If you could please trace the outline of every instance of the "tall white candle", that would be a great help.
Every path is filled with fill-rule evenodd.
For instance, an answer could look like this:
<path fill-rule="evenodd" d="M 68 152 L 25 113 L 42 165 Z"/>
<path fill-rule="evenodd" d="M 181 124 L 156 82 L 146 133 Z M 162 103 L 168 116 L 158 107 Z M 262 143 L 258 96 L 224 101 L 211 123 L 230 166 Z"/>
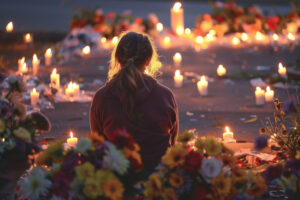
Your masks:
<path fill-rule="evenodd" d="M 176 2 L 172 8 L 171 9 L 171 28 L 173 32 L 179 35 L 182 35 L 184 31 L 184 11 L 180 2 Z"/>
<path fill-rule="evenodd" d="M 287 76 L 286 72 L 287 74 L 286 66 L 285 68 L 281 62 L 279 62 L 278 65 L 278 72 L 280 76 L 281 74 L 281 76 L 286 78 Z"/>
<path fill-rule="evenodd" d="M 173 62 L 175 67 L 180 67 L 182 59 L 182 57 L 180 53 L 178 52 L 176 52 L 173 57 Z"/>
<path fill-rule="evenodd" d="M 39 92 L 37 92 L 35 88 L 31 91 L 30 95 L 31 99 L 31 105 L 35 107 L 36 107 L 37 104 L 39 100 Z"/>
<path fill-rule="evenodd" d="M 181 75 L 180 70 L 176 70 L 175 72 L 174 79 L 174 86 L 178 88 L 181 87 L 182 87 L 183 83 L 183 75 Z"/>
<path fill-rule="evenodd" d="M 256 105 L 264 105 L 265 103 L 265 91 L 260 88 L 261 87 L 256 87 L 255 93 L 256 101 Z"/>
<path fill-rule="evenodd" d="M 52 57 L 52 53 L 51 48 L 48 48 L 45 53 L 44 55 L 45 61 L 45 66 L 50 66 L 51 65 Z"/>
<path fill-rule="evenodd" d="M 8 32 L 9 33 L 13 31 L 14 25 L 13 27 L 13 22 L 9 22 L 6 26 L 6 32 Z"/>
<path fill-rule="evenodd" d="M 74 90 L 72 81 L 70 83 L 69 81 L 69 85 L 68 83 L 66 90 L 65 88 L 65 93 L 68 98 L 72 101 L 74 96 Z"/>
<path fill-rule="evenodd" d="M 272 102 L 273 100 L 274 94 L 274 90 L 271 90 L 269 86 L 267 86 L 265 96 L 265 101 L 268 102 Z"/>
<path fill-rule="evenodd" d="M 35 53 L 33 56 L 32 63 L 33 75 L 36 76 L 38 72 L 40 61 Z"/>
<path fill-rule="evenodd" d="M 23 65 L 25 62 L 25 57 L 20 58 L 22 59 L 18 59 L 18 72 L 21 72 L 21 69 Z"/>
<path fill-rule="evenodd" d="M 25 61 L 22 65 L 20 72 L 21 75 L 23 75 L 28 72 L 28 68 L 26 63 Z"/>
<path fill-rule="evenodd" d="M 54 68 L 50 76 L 50 83 L 51 87 L 58 89 L 60 88 L 60 74 L 58 73 L 57 72 L 56 68 Z"/>
<path fill-rule="evenodd" d="M 218 76 L 222 77 L 222 76 L 226 75 L 226 68 L 221 64 L 220 64 L 217 69 L 217 72 Z"/>
<path fill-rule="evenodd" d="M 197 84 L 198 90 L 201 96 L 207 96 L 208 92 L 208 82 L 205 77 L 206 76 L 201 76 L 200 81 L 197 82 Z"/>

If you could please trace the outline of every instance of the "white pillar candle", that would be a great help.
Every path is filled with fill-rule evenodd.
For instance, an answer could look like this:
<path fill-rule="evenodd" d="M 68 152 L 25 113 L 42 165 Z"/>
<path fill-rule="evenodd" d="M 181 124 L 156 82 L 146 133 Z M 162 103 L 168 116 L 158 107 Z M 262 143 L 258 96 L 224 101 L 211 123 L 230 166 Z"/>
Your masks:
<path fill-rule="evenodd" d="M 240 44 L 240 42 L 239 38 L 235 37 L 233 37 L 231 42 L 232 42 L 233 45 L 236 46 Z"/>
<path fill-rule="evenodd" d="M 36 107 L 39 100 L 39 97 L 40 93 L 36 91 L 35 87 L 31 92 L 30 94 L 31 100 L 31 105 L 35 107 Z"/>
<path fill-rule="evenodd" d="M 6 26 L 6 32 L 8 32 L 9 33 L 13 31 L 14 25 L 13 27 L 13 22 L 9 22 Z"/>
<path fill-rule="evenodd" d="M 286 75 L 287 72 L 286 67 L 285 68 L 281 62 L 279 62 L 278 65 L 278 74 L 281 75 L 281 76 L 286 78 L 287 77 L 287 73 Z"/>
<path fill-rule="evenodd" d="M 175 67 L 180 67 L 181 65 L 182 57 L 180 53 L 178 52 L 176 52 L 173 57 L 173 63 Z"/>
<path fill-rule="evenodd" d="M 85 46 L 82 50 L 82 54 L 85 56 L 89 55 L 91 51 L 91 50 L 90 46 Z"/>
<path fill-rule="evenodd" d="M 274 90 L 271 90 L 269 86 L 267 86 L 265 96 L 265 101 L 268 102 L 272 102 L 273 100 L 274 94 Z"/>
<path fill-rule="evenodd" d="M 226 75 L 226 68 L 221 64 L 220 64 L 217 69 L 217 72 L 218 76 L 222 77 L 222 76 Z"/>
<path fill-rule="evenodd" d="M 180 70 L 176 70 L 175 72 L 174 79 L 174 86 L 178 88 L 181 87 L 182 87 L 183 83 L 183 75 L 181 75 Z"/>
<path fill-rule="evenodd" d="M 32 63 L 32 65 L 33 75 L 36 76 L 38 72 L 40 61 L 35 53 L 33 56 Z"/>
<path fill-rule="evenodd" d="M 158 32 L 162 32 L 163 30 L 163 24 L 159 22 L 159 23 L 156 24 L 156 29 Z"/>
<path fill-rule="evenodd" d="M 256 87 L 255 93 L 256 101 L 256 105 L 264 105 L 265 103 L 265 91 L 260 88 L 261 87 Z"/>
<path fill-rule="evenodd" d="M 225 127 L 225 132 L 223 134 L 223 141 L 227 143 L 234 143 L 237 141 L 234 139 L 234 135 L 232 131 L 231 132 L 228 126 Z"/>
<path fill-rule="evenodd" d="M 51 87 L 58 89 L 60 88 L 60 74 L 58 73 L 57 72 L 56 68 L 54 68 L 50 76 L 50 83 Z"/>
<path fill-rule="evenodd" d="M 28 68 L 26 63 L 25 61 L 22 65 L 20 72 L 21 75 L 23 75 L 28 72 Z"/>
<path fill-rule="evenodd" d="M 45 66 L 50 66 L 51 65 L 52 57 L 52 53 L 51 48 L 48 48 L 45 53 L 44 55 L 45 61 Z"/>
<path fill-rule="evenodd" d="M 179 35 L 182 35 L 184 31 L 184 11 L 180 2 L 176 2 L 172 8 L 171 9 L 171 28 L 173 32 Z"/>
<path fill-rule="evenodd" d="M 30 33 L 28 33 L 24 35 L 24 42 L 27 44 L 31 43 L 33 40 L 33 38 Z"/>
<path fill-rule="evenodd" d="M 208 92 L 208 82 L 205 77 L 206 76 L 201 76 L 200 81 L 197 82 L 197 84 L 198 90 L 201 96 L 207 96 Z"/>
<path fill-rule="evenodd" d="M 70 131 L 70 136 L 67 140 L 68 147 L 69 146 L 75 148 L 78 141 L 78 138 L 73 136 L 73 133 L 74 132 Z"/>
<path fill-rule="evenodd" d="M 75 96 L 80 96 L 80 89 L 79 84 L 73 82 L 72 87 L 73 87 L 74 95 Z"/>
<path fill-rule="evenodd" d="M 71 102 L 72 100 L 72 99 L 74 96 L 74 90 L 72 80 L 70 83 L 69 81 L 69 85 L 68 83 L 66 90 L 65 88 L 65 94 L 69 99 L 70 97 Z"/>
<path fill-rule="evenodd" d="M 18 72 L 21 72 L 21 69 L 23 65 L 25 62 L 25 57 L 20 58 L 22 59 L 18 59 Z"/>
<path fill-rule="evenodd" d="M 171 45 L 171 40 L 169 36 L 165 36 L 163 39 L 162 47 L 163 46 L 165 48 L 169 48 Z"/>

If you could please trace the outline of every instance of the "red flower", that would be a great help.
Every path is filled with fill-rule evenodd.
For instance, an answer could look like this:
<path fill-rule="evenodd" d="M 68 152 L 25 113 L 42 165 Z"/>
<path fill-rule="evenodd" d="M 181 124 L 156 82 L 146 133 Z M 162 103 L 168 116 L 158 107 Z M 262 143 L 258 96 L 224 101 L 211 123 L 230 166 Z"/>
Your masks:
<path fill-rule="evenodd" d="M 134 150 L 134 146 L 135 142 L 133 138 L 126 130 L 127 129 L 116 129 L 113 134 L 109 137 L 109 140 L 114 144 L 120 149 L 124 148 L 125 147 L 129 148 L 130 150 Z"/>
<path fill-rule="evenodd" d="M 95 28 L 93 28 L 95 32 L 97 32 L 101 33 L 103 30 L 103 25 L 101 24 L 97 24 L 97 25 L 93 27 Z"/>
<path fill-rule="evenodd" d="M 221 16 L 216 16 L 216 21 L 217 19 L 218 23 L 222 23 L 224 20 L 225 19 Z"/>
<path fill-rule="evenodd" d="M 141 172 L 144 168 L 144 167 L 143 163 L 138 162 L 137 160 L 132 157 L 129 157 L 131 168 L 134 169 L 135 172 Z"/>
<path fill-rule="evenodd" d="M 190 151 L 187 156 L 186 158 L 186 162 L 184 168 L 189 171 L 191 172 L 195 172 L 201 168 L 202 160 L 202 156 L 198 153 L 194 151 Z"/>
<path fill-rule="evenodd" d="M 79 23 L 79 27 L 83 27 L 87 24 L 87 20 L 85 19 L 81 19 Z"/>
<path fill-rule="evenodd" d="M 293 11 L 291 11 L 286 17 L 287 20 L 292 20 L 298 17 L 298 15 Z"/>
<path fill-rule="evenodd" d="M 107 15 L 108 19 L 113 19 L 115 17 L 115 13 L 113 12 L 108 13 L 108 17 Z"/>
<path fill-rule="evenodd" d="M 191 198 L 189 199 L 194 200 L 204 200 L 206 199 L 206 195 L 207 193 L 205 187 L 199 185 L 195 185 L 197 186 L 194 186 L 191 193 Z"/>
<path fill-rule="evenodd" d="M 76 28 L 80 27 L 79 26 L 79 20 L 77 19 L 72 19 L 70 23 L 70 25 L 71 29 Z"/>
<path fill-rule="evenodd" d="M 135 24 L 136 23 L 140 25 L 143 23 L 143 19 L 139 17 L 138 16 L 135 20 Z"/>

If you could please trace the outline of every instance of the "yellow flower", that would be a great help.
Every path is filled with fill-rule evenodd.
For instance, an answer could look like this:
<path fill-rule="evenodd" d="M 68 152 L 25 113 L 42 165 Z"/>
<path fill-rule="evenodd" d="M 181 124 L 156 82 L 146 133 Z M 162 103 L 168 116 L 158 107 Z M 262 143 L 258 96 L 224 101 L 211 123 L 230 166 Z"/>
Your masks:
<path fill-rule="evenodd" d="M 127 159 L 132 158 L 136 160 L 140 165 L 142 162 L 140 154 L 136 151 L 133 151 L 129 149 L 126 147 L 122 149 L 122 151 L 125 156 Z"/>
<path fill-rule="evenodd" d="M 211 156 L 213 156 L 219 153 L 221 153 L 222 148 L 221 144 L 212 137 L 207 137 L 204 144 L 205 149 L 207 154 Z"/>
<path fill-rule="evenodd" d="M 185 157 L 187 153 L 188 153 L 186 148 L 182 147 L 184 146 L 180 144 L 178 144 L 173 147 L 168 148 L 166 153 L 162 158 L 162 162 L 163 162 L 168 166 L 171 168 L 172 168 L 183 165 L 185 162 Z"/>
<path fill-rule="evenodd" d="M 0 132 L 3 132 L 4 131 L 6 127 L 5 123 L 3 119 L 0 119 Z"/>
<path fill-rule="evenodd" d="M 254 184 L 249 188 L 246 190 L 246 193 L 250 195 L 256 197 L 260 197 L 267 189 L 267 185 L 266 187 L 265 181 L 262 176 L 258 175 L 256 176 L 255 177 L 255 184 Z"/>
<path fill-rule="evenodd" d="M 95 176 L 97 178 L 95 178 L 101 185 L 108 181 L 108 180 L 116 178 L 115 177 L 115 175 L 109 170 L 97 170 Z"/>
<path fill-rule="evenodd" d="M 95 168 L 90 162 L 86 162 L 82 165 L 78 166 L 75 168 L 77 176 L 78 179 L 81 180 L 85 180 L 89 178 L 93 178 L 95 174 Z"/>
<path fill-rule="evenodd" d="M 104 195 L 109 198 L 113 200 L 117 200 L 122 198 L 124 190 L 123 184 L 118 180 L 120 179 L 115 178 L 110 180 L 109 180 L 104 184 L 102 188 L 103 190 Z"/>
<path fill-rule="evenodd" d="M 173 188 L 166 188 L 165 190 L 164 188 L 162 195 L 164 200 L 177 200 L 178 198 Z"/>
<path fill-rule="evenodd" d="M 63 157 L 64 146 L 63 148 L 64 141 L 62 140 L 58 140 L 58 141 L 50 143 L 47 149 L 39 154 L 36 160 L 36 164 L 39 165 L 51 165 L 53 161 L 54 162 L 59 161 L 62 155 Z"/>
<path fill-rule="evenodd" d="M 100 182 L 93 178 L 88 178 L 85 183 L 85 185 L 83 189 L 83 193 L 89 198 L 94 199 L 101 195 L 102 195 L 101 187 Z"/>
<path fill-rule="evenodd" d="M 101 135 L 97 134 L 99 133 L 92 132 L 91 134 L 86 135 L 86 137 L 92 141 L 92 146 L 96 147 L 103 144 L 105 140 L 105 138 Z"/>
<path fill-rule="evenodd" d="M 240 183 L 240 184 L 244 183 L 248 181 L 248 177 L 246 171 L 238 167 L 234 167 L 233 169 L 232 167 L 232 178 L 234 183 Z"/>
<path fill-rule="evenodd" d="M 183 183 L 184 182 L 182 177 L 178 175 L 175 173 L 171 173 L 170 176 L 169 181 L 170 185 L 176 188 L 179 188 Z"/>
<path fill-rule="evenodd" d="M 145 184 L 145 188 L 144 193 L 146 197 L 151 199 L 151 197 L 156 197 L 160 196 L 162 189 L 163 186 L 162 185 L 160 178 L 158 174 L 151 174 L 149 177 L 148 181 L 143 184 Z"/>
<path fill-rule="evenodd" d="M 193 133 L 187 130 L 185 130 L 185 131 L 178 135 L 177 141 L 184 143 L 185 143 L 189 142 L 192 138 L 193 139 L 194 136 Z"/>
<path fill-rule="evenodd" d="M 18 138 L 25 141 L 26 142 L 31 142 L 31 134 L 24 128 L 20 127 L 17 129 L 13 130 L 14 135 Z"/>
<path fill-rule="evenodd" d="M 224 176 L 224 173 L 220 173 L 217 177 L 212 179 L 211 182 L 211 184 L 213 188 L 217 195 L 224 198 L 229 194 L 231 187 L 231 179 L 227 177 Z"/>

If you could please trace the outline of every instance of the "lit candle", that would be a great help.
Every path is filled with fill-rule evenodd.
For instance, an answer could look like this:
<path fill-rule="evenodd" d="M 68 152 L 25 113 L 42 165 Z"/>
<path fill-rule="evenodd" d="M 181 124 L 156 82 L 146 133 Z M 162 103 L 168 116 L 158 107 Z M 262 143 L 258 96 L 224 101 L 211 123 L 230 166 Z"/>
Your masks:
<path fill-rule="evenodd" d="M 265 98 L 266 102 L 272 102 L 273 100 L 274 94 L 274 90 L 271 90 L 269 86 L 268 85 L 266 89 Z"/>
<path fill-rule="evenodd" d="M 171 46 L 171 40 L 169 36 L 165 36 L 163 39 L 163 47 L 168 48 Z"/>
<path fill-rule="evenodd" d="M 205 37 L 205 39 L 209 42 L 215 41 L 216 39 L 214 35 L 210 33 L 208 33 Z"/>
<path fill-rule="evenodd" d="M 20 58 L 22 59 L 18 59 L 18 71 L 21 72 L 21 69 L 23 65 L 25 62 L 25 57 Z"/>
<path fill-rule="evenodd" d="M 207 96 L 208 90 L 208 82 L 205 77 L 206 76 L 201 76 L 200 81 L 197 82 L 197 84 L 198 90 L 201 96 Z"/>
<path fill-rule="evenodd" d="M 248 39 L 249 38 L 247 33 L 242 33 L 241 37 L 242 41 L 246 42 Z"/>
<path fill-rule="evenodd" d="M 217 69 L 217 72 L 218 76 L 222 77 L 222 76 L 226 75 L 226 68 L 221 64 L 220 64 Z"/>
<path fill-rule="evenodd" d="M 182 35 L 184 31 L 184 11 L 180 2 L 176 2 L 171 10 L 171 28 L 173 32 L 179 35 Z"/>
<path fill-rule="evenodd" d="M 288 33 L 288 39 L 292 41 L 296 40 L 295 39 L 295 36 L 291 33 Z"/>
<path fill-rule="evenodd" d="M 223 141 L 227 143 L 234 143 L 237 141 L 234 139 L 234 135 L 232 131 L 231 132 L 228 126 L 225 127 L 225 132 L 223 134 Z"/>
<path fill-rule="evenodd" d="M 181 75 L 180 70 L 176 70 L 175 72 L 174 79 L 174 86 L 178 88 L 181 87 L 182 87 L 183 83 L 183 75 Z"/>
<path fill-rule="evenodd" d="M 185 34 L 188 35 L 192 34 L 191 33 L 191 29 L 190 28 L 186 28 L 185 30 Z"/>
<path fill-rule="evenodd" d="M 202 36 L 197 36 L 195 42 L 200 45 L 200 44 L 204 43 L 202 42 L 204 41 Z"/>
<path fill-rule="evenodd" d="M 74 82 L 72 85 L 74 94 L 74 96 L 79 96 L 80 94 L 80 89 L 79 84 L 78 84 Z"/>
<path fill-rule="evenodd" d="M 20 72 L 21 74 L 22 75 L 28 72 L 28 68 L 26 63 L 24 62 L 22 65 Z"/>
<path fill-rule="evenodd" d="M 235 47 L 236 46 L 240 44 L 240 42 L 239 38 L 235 37 L 233 37 L 232 39 L 232 43 Z"/>
<path fill-rule="evenodd" d="M 112 40 L 113 47 L 114 46 L 118 43 L 118 37 L 116 36 L 114 36 Z"/>
<path fill-rule="evenodd" d="M 71 130 L 70 132 L 70 136 L 67 140 L 67 144 L 71 147 L 75 148 L 78 141 L 78 138 L 73 136 L 73 132 Z"/>
<path fill-rule="evenodd" d="M 256 32 L 256 39 L 257 41 L 261 41 L 263 38 L 263 36 L 261 32 Z"/>
<path fill-rule="evenodd" d="M 52 53 L 51 48 L 48 48 L 45 53 L 44 55 L 45 59 L 45 66 L 50 66 L 51 64 L 52 57 Z"/>
<path fill-rule="evenodd" d="M 37 74 L 40 62 L 40 61 L 35 53 L 33 56 L 32 63 L 33 75 L 36 76 Z"/>
<path fill-rule="evenodd" d="M 163 24 L 159 22 L 159 23 L 156 24 L 156 28 L 158 32 L 162 32 L 163 30 Z"/>
<path fill-rule="evenodd" d="M 256 87 L 255 93 L 256 99 L 256 105 L 264 105 L 265 101 L 265 91 L 260 88 L 261 87 Z"/>
<path fill-rule="evenodd" d="M 40 93 L 36 91 L 35 87 L 31 92 L 30 94 L 31 100 L 31 105 L 35 107 L 36 107 L 37 104 L 39 100 L 39 97 Z"/>
<path fill-rule="evenodd" d="M 175 67 L 180 67 L 182 59 L 182 57 L 180 53 L 178 52 L 174 54 L 173 58 L 173 62 Z"/>
<path fill-rule="evenodd" d="M 90 54 L 91 50 L 90 46 L 85 46 L 82 50 L 83 55 L 85 55 L 85 56 Z"/>
<path fill-rule="evenodd" d="M 70 82 L 69 83 L 66 89 L 65 90 L 66 97 L 67 95 L 72 101 L 72 99 L 74 95 L 74 90 L 72 81 Z"/>
<path fill-rule="evenodd" d="M 10 33 L 11 32 L 12 32 L 14 27 L 13 26 L 13 22 L 9 22 L 6 26 L 6 32 Z"/>
<path fill-rule="evenodd" d="M 286 67 L 285 68 L 281 62 L 279 62 L 278 67 L 278 73 L 282 76 L 286 78 L 287 77 L 287 73 L 286 75 L 287 72 Z"/>
<path fill-rule="evenodd" d="M 50 83 L 51 87 L 58 89 L 60 88 L 60 74 L 58 74 L 56 68 L 54 68 L 50 76 Z"/>
<path fill-rule="evenodd" d="M 274 33 L 272 36 L 272 37 L 274 41 L 278 41 L 278 38 L 279 40 L 278 34 Z"/>
<path fill-rule="evenodd" d="M 27 43 L 27 44 L 32 42 L 33 40 L 33 38 L 30 33 L 26 33 L 28 34 L 25 34 L 24 39 L 25 43 Z"/>

